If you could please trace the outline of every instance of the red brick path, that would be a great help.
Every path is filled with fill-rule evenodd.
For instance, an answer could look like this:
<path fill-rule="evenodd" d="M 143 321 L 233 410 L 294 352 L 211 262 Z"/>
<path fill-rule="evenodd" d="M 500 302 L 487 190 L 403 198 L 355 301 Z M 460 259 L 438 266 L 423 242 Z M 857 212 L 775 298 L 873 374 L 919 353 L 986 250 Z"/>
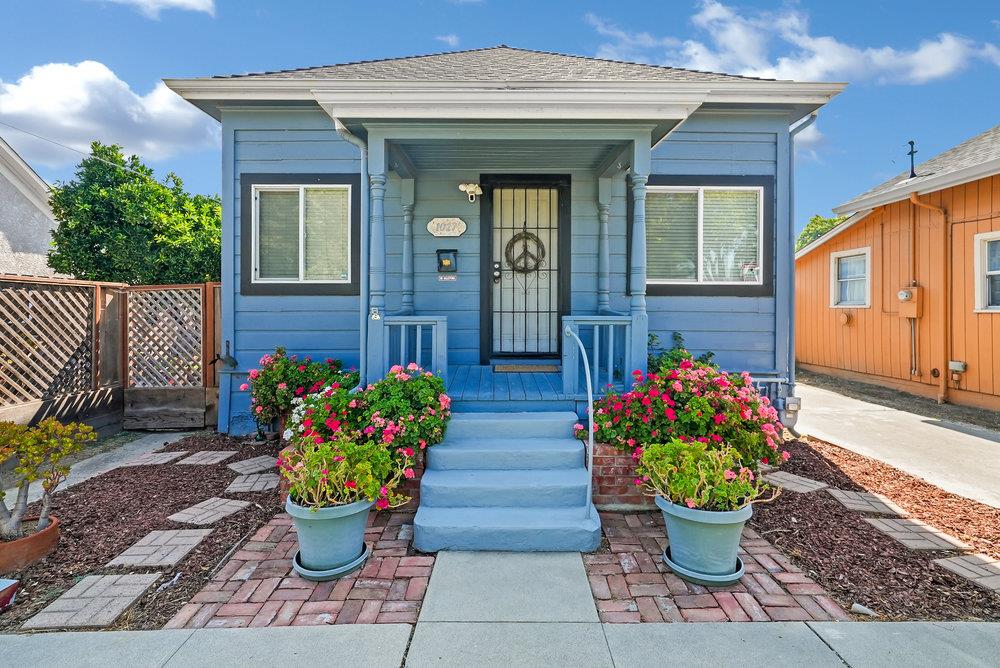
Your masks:
<path fill-rule="evenodd" d="M 669 571 L 660 558 L 667 541 L 662 516 L 660 512 L 628 514 L 601 512 L 603 531 L 606 541 L 598 553 L 582 556 L 601 620 L 607 622 L 741 621 L 846 620 L 850 617 L 823 589 L 789 561 L 787 557 L 753 531 L 745 528 L 740 553 L 747 571 L 740 582 L 728 587 L 706 587 L 685 582 Z"/>
<path fill-rule="evenodd" d="M 289 516 L 281 513 L 259 530 L 220 570 L 212 580 L 181 609 L 165 628 L 198 628 L 288 626 L 357 623 L 415 623 L 434 562 L 434 556 L 407 556 L 412 530 L 413 512 L 380 512 L 371 516 L 365 539 L 374 549 L 363 569 L 339 580 L 317 583 L 304 580 L 291 570 L 290 559 L 297 549 L 295 531 Z"/>

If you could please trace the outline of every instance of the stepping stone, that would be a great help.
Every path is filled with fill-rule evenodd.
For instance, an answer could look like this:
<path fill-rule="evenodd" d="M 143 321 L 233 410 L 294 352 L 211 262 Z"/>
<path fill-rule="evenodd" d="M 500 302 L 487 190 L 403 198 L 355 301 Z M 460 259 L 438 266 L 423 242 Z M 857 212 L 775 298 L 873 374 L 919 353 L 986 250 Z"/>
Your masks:
<path fill-rule="evenodd" d="M 211 524 L 248 506 L 249 502 L 212 497 L 166 518 L 174 522 L 201 525 Z"/>
<path fill-rule="evenodd" d="M 227 488 L 224 493 L 236 493 L 257 492 L 272 489 L 279 485 L 279 479 L 278 475 L 271 473 L 265 474 L 254 474 L 242 475 L 236 478 Z"/>
<path fill-rule="evenodd" d="M 178 465 L 214 465 L 222 462 L 236 454 L 236 451 L 213 451 L 209 450 L 196 452 L 189 457 L 177 462 Z"/>
<path fill-rule="evenodd" d="M 157 465 L 169 463 L 174 460 L 187 454 L 187 451 L 173 451 L 169 452 L 153 452 L 142 455 L 123 464 L 122 467 L 127 467 L 145 465 Z"/>
<path fill-rule="evenodd" d="M 983 554 L 974 554 L 932 560 L 938 565 L 959 575 L 988 590 L 1000 593 L 1000 561 Z"/>
<path fill-rule="evenodd" d="M 912 519 L 874 518 L 864 517 L 864 521 L 872 525 L 878 530 L 896 540 L 912 550 L 926 550 L 967 551 L 971 549 L 969 546 L 925 523 Z"/>
<path fill-rule="evenodd" d="M 902 516 L 906 515 L 905 511 L 884 496 L 872 493 L 848 491 L 832 488 L 827 488 L 827 492 L 848 509 L 858 512 Z"/>
<path fill-rule="evenodd" d="M 22 630 L 61 628 L 85 628 L 104 627 L 111 624 L 159 579 L 160 573 L 115 575 L 91 575 L 86 577 L 21 626 Z"/>
<path fill-rule="evenodd" d="M 828 487 L 827 484 L 797 475 L 781 471 L 775 471 L 764 476 L 765 481 L 786 490 L 801 493 L 808 493 L 817 491 Z"/>
<path fill-rule="evenodd" d="M 240 474 L 244 475 L 262 472 L 275 469 L 277 459 L 274 457 L 265 455 L 254 458 L 235 462 L 228 465 L 228 468 Z"/>
<path fill-rule="evenodd" d="M 154 531 L 146 535 L 107 564 L 108 567 L 115 566 L 152 567 L 173 566 L 180 562 L 195 546 L 211 533 L 212 529 L 187 529 L 177 530 Z"/>

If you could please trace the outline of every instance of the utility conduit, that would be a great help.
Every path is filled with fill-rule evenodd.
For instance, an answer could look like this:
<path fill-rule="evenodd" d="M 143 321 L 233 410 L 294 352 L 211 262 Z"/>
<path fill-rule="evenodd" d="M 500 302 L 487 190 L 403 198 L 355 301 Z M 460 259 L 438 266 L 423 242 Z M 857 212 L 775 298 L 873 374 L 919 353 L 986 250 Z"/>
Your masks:
<path fill-rule="evenodd" d="M 949 364 L 951 356 L 952 319 L 951 308 L 951 257 L 952 235 L 950 223 L 945 209 L 921 201 L 916 192 L 911 192 L 909 199 L 914 205 L 940 214 L 942 218 L 942 239 L 943 257 L 942 298 L 944 309 L 942 320 L 942 327 L 943 357 L 940 371 L 939 390 L 937 399 L 938 403 L 946 403 L 948 396 L 948 386 Z"/>

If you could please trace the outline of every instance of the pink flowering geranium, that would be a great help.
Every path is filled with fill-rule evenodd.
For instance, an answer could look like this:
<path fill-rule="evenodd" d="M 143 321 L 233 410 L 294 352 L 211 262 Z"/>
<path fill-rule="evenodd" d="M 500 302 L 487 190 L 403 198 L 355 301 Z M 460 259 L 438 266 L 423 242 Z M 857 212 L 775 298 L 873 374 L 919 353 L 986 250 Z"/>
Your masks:
<path fill-rule="evenodd" d="M 780 453 L 782 427 L 776 410 L 754 385 L 748 373 L 728 374 L 710 364 L 682 356 L 674 366 L 665 365 L 647 374 L 637 371 L 633 373 L 634 382 L 631 390 L 623 393 L 610 392 L 594 405 L 595 439 L 627 449 L 644 444 L 662 442 L 675 436 L 679 440 L 707 443 L 716 447 L 731 447 L 737 452 L 743 464 L 756 468 L 757 462 Z M 585 438 L 586 434 L 582 427 L 575 430 L 578 437 Z"/>

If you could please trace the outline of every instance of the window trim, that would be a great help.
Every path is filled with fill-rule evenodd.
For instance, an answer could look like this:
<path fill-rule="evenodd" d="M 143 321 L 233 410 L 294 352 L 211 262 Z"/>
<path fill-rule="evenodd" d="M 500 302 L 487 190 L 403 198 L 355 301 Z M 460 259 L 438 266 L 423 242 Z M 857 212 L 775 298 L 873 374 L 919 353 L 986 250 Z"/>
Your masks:
<path fill-rule="evenodd" d="M 350 253 L 354 239 L 351 233 L 352 219 L 350 203 L 353 189 L 351 184 L 253 184 L 251 188 L 253 207 L 252 232 L 252 284 L 327 284 L 342 285 L 351 283 L 353 271 L 350 259 Z M 347 238 L 348 244 L 348 275 L 346 279 L 335 280 L 325 279 L 305 279 L 305 194 L 306 190 L 346 190 L 348 198 Z M 261 278 L 259 271 L 260 212 L 259 207 L 260 203 L 258 195 L 263 192 L 279 192 L 290 193 L 297 192 L 299 197 L 298 226 L 298 278 Z"/>
<path fill-rule="evenodd" d="M 1000 305 L 988 306 L 987 276 L 999 274 L 998 270 L 988 271 L 987 252 L 989 242 L 1000 242 L 1000 230 L 996 231 L 979 233 L 975 235 L 973 240 L 974 258 L 974 278 L 975 290 L 974 313 L 1000 314 Z"/>
<path fill-rule="evenodd" d="M 688 282 L 664 284 L 646 282 L 645 291 L 647 296 L 713 296 L 774 297 L 776 236 L 775 191 L 775 177 L 762 175 L 748 176 L 724 175 L 683 175 L 651 174 L 647 181 L 647 188 L 655 186 L 719 187 L 725 189 L 731 187 L 758 187 L 764 190 L 761 209 L 763 224 L 760 248 L 762 255 L 761 275 L 763 283 L 702 283 Z M 627 267 L 631 267 L 632 227 L 634 216 L 634 200 L 629 190 L 627 199 L 626 256 Z M 626 270 L 626 287 L 628 294 L 632 293 L 631 272 Z"/>
<path fill-rule="evenodd" d="M 871 246 L 865 246 L 846 250 L 831 252 L 829 256 L 830 260 L 830 308 L 851 309 L 871 308 L 871 281 L 872 277 Z M 865 256 L 865 297 L 863 302 L 857 303 L 845 303 L 839 302 L 839 284 L 838 269 L 839 259 L 854 256 Z"/>
<path fill-rule="evenodd" d="M 647 198 L 654 193 L 672 192 L 697 194 L 697 277 L 693 280 L 663 279 L 651 279 L 647 277 L 647 286 L 659 285 L 718 286 L 761 286 L 764 282 L 763 268 L 764 244 L 764 186 L 687 185 L 652 185 L 647 187 Z M 704 196 L 706 191 L 753 191 L 758 193 L 758 218 L 757 223 L 758 245 L 757 261 L 759 272 L 759 280 L 750 282 L 744 281 L 704 281 L 704 263 L 703 259 L 704 243 Z M 647 253 L 648 251 L 648 231 L 647 233 Z"/>
<path fill-rule="evenodd" d="M 361 175 L 357 173 L 244 173 L 239 176 L 240 186 L 240 295 L 360 295 L 359 277 L 360 257 L 360 203 Z M 349 247 L 349 259 L 348 280 L 286 279 L 257 279 L 257 254 L 258 204 L 255 194 L 262 190 L 300 190 L 300 276 L 304 275 L 304 265 L 305 250 L 302 243 L 304 202 L 302 189 L 312 187 L 347 187 L 349 194 L 349 220 L 348 225 Z"/>

